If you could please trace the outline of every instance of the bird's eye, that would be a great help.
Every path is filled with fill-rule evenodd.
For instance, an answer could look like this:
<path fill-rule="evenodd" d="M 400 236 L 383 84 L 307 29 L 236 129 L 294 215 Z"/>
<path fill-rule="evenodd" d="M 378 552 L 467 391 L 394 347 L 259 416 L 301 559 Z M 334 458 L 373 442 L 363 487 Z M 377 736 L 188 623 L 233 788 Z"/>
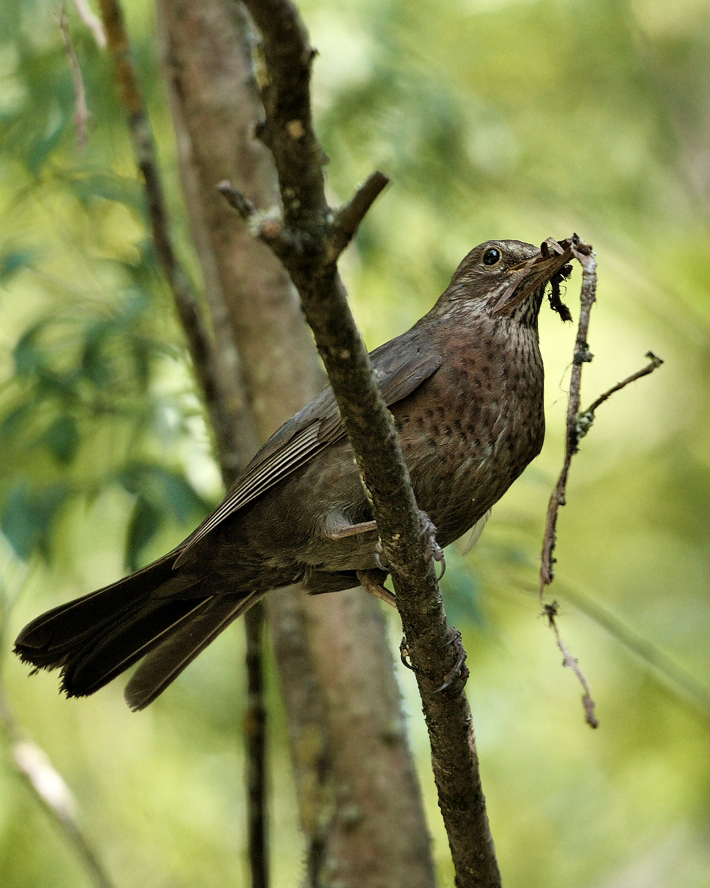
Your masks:
<path fill-rule="evenodd" d="M 500 261 L 501 257 L 501 251 L 496 248 L 490 248 L 485 251 L 482 260 L 484 264 L 490 266 L 494 265 Z"/>

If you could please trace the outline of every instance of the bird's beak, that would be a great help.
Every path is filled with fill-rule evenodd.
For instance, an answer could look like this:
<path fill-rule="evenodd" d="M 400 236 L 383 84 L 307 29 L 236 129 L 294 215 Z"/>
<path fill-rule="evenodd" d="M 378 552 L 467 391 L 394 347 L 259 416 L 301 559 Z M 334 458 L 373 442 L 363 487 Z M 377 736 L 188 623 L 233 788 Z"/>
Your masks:
<path fill-rule="evenodd" d="M 510 269 L 510 282 L 493 309 L 496 315 L 508 314 L 525 300 L 528 296 L 546 283 L 572 259 L 572 252 L 570 243 L 565 240 L 558 242 L 549 237 L 541 246 L 540 253 L 523 263 Z"/>

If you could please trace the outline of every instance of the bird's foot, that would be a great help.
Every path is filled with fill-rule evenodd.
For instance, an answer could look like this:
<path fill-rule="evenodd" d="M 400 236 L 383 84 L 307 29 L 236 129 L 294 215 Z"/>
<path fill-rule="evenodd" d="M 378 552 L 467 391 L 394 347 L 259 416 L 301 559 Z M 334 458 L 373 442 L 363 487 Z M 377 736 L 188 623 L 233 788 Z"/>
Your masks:
<path fill-rule="evenodd" d="M 433 560 L 441 564 L 441 572 L 438 578 L 439 581 L 444 576 L 446 565 L 443 549 L 439 545 L 436 540 L 436 527 L 428 516 L 424 511 L 420 511 L 420 519 L 422 530 L 425 536 L 426 540 L 425 556 L 428 561 Z"/>
<path fill-rule="evenodd" d="M 462 639 L 460 631 L 451 626 L 446 646 L 454 645 L 457 657 L 455 664 L 445 677 L 441 685 L 434 693 L 441 693 L 450 687 L 456 679 L 460 678 L 462 683 L 460 689 L 463 689 L 467 681 L 469 674 L 468 668 L 465 664 L 467 655 L 462 643 Z"/>
<path fill-rule="evenodd" d="M 388 573 L 388 563 L 384 557 L 384 550 L 381 538 L 378 537 L 375 547 L 375 552 L 374 557 L 377 568 Z"/>
<path fill-rule="evenodd" d="M 400 653 L 400 658 L 403 665 L 409 670 L 413 670 L 413 667 L 411 663 L 409 649 L 407 644 L 406 637 L 403 637 L 399 647 Z"/>
<path fill-rule="evenodd" d="M 396 596 L 386 588 L 383 584 L 387 574 L 387 571 L 375 569 L 376 570 L 360 570 L 356 571 L 357 578 L 362 587 L 369 593 L 390 605 L 396 608 Z"/>

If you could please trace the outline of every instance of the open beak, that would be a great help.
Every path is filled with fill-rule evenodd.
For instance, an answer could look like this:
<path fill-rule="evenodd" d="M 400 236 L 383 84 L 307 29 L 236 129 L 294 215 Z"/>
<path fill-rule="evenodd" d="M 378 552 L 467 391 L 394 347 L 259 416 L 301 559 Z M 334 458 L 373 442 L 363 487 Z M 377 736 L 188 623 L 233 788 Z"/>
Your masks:
<path fill-rule="evenodd" d="M 511 278 L 509 284 L 494 307 L 494 311 L 496 315 L 508 314 L 531 294 L 543 286 L 571 260 L 572 254 L 570 242 L 566 240 L 559 242 L 549 237 L 541 246 L 540 253 L 523 263 L 510 269 Z M 560 277 L 567 277 L 568 272 Z"/>

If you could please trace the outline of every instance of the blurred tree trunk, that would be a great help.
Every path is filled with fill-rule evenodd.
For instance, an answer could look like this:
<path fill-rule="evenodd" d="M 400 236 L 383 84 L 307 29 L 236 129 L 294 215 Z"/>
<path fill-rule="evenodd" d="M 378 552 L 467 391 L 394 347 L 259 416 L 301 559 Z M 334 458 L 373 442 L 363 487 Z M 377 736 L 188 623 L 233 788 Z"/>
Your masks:
<path fill-rule="evenodd" d="M 165 71 L 177 137 L 179 165 L 193 240 L 200 260 L 216 341 L 228 371 L 242 383 L 233 389 L 234 399 L 245 398 L 252 423 L 239 430 L 239 455 L 252 450 L 321 388 L 323 379 L 293 285 L 266 246 L 252 238 L 243 222 L 228 208 L 214 186 L 224 178 L 236 184 L 257 207 L 266 209 L 279 203 L 277 181 L 269 153 L 253 134 L 261 112 L 251 61 L 251 29 L 242 5 L 222 0 L 208 0 L 197 5 L 183 0 L 157 0 Z M 433 863 L 383 619 L 378 602 L 358 589 L 313 599 L 293 590 L 268 596 L 273 643 L 287 715 L 301 822 L 306 838 L 307 886 L 325 886 L 426 888 L 434 884 Z"/>

